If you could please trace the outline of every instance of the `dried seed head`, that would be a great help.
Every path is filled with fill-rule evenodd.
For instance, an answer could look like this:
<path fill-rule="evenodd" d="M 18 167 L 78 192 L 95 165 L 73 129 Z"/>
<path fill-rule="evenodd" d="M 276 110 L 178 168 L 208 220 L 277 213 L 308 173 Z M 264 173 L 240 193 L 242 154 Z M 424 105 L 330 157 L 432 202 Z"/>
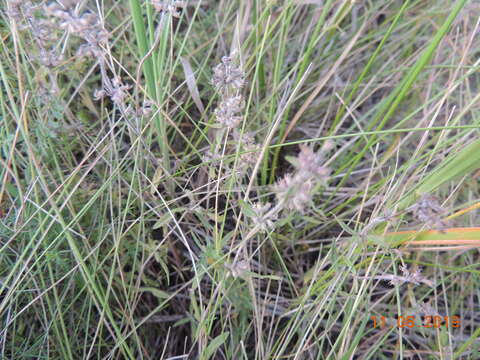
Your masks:
<path fill-rule="evenodd" d="M 406 278 L 411 282 L 416 284 L 420 284 L 420 282 L 423 278 L 423 276 L 421 274 L 422 271 L 421 268 L 417 268 L 412 272 L 410 272 L 406 266 L 402 265 L 400 268 L 401 272 L 402 270 L 402 275 Z"/>
<path fill-rule="evenodd" d="M 38 39 L 42 46 L 46 47 L 48 43 L 56 40 L 56 37 L 54 33 L 55 27 L 51 22 L 44 19 L 37 19 L 31 23 L 33 30 L 33 35 Z"/>
<path fill-rule="evenodd" d="M 393 286 L 394 285 L 405 283 L 412 283 L 418 285 L 423 283 L 429 286 L 433 286 L 433 282 L 425 277 L 421 274 L 422 270 L 420 268 L 416 268 L 412 273 L 406 266 L 402 265 L 400 269 L 402 273 L 402 276 L 398 276 L 393 278 L 390 282 Z"/>
<path fill-rule="evenodd" d="M 311 191 L 314 185 L 311 179 L 304 180 L 297 175 L 293 177 L 288 174 L 274 186 L 273 190 L 276 194 L 278 201 L 283 203 L 285 208 L 291 210 L 297 210 L 301 212 L 305 211 L 305 207 L 311 200 L 312 196 Z"/>
<path fill-rule="evenodd" d="M 80 0 L 56 0 L 58 1 L 62 4 L 65 9 L 68 9 L 73 8 L 82 1 Z"/>
<path fill-rule="evenodd" d="M 314 153 L 310 147 L 304 145 L 300 145 L 300 152 L 298 156 L 298 169 L 301 176 L 307 178 L 313 175 L 318 177 L 323 180 L 326 180 L 326 178 L 330 173 L 330 169 L 326 167 L 322 166 L 323 160 L 323 155 L 321 151 Z"/>
<path fill-rule="evenodd" d="M 439 314 L 429 303 L 425 302 L 421 302 L 417 304 L 417 311 L 418 311 L 424 315 L 427 316 L 440 316 Z"/>
<path fill-rule="evenodd" d="M 95 89 L 94 92 L 93 96 L 95 101 L 102 100 L 107 94 L 107 92 L 103 89 Z"/>
<path fill-rule="evenodd" d="M 111 98 L 111 99 L 117 106 L 121 107 L 125 107 L 125 101 L 129 94 L 128 90 L 132 87 L 132 86 L 123 84 L 119 76 L 117 76 L 109 80 L 107 78 L 107 83 L 103 89 L 96 89 L 93 94 L 94 100 L 100 100 L 107 96 Z"/>
<path fill-rule="evenodd" d="M 244 175 L 248 169 L 254 167 L 258 159 L 258 155 L 262 149 L 255 141 L 253 134 L 249 133 L 242 133 L 235 128 L 232 133 L 233 137 L 237 144 L 239 144 L 241 153 L 237 164 L 237 168 L 239 175 Z"/>
<path fill-rule="evenodd" d="M 140 115 L 147 116 L 151 114 L 154 108 L 155 103 L 153 101 L 149 100 L 145 100 L 143 103 L 143 104 L 140 111 L 141 113 L 137 115 Z"/>
<path fill-rule="evenodd" d="M 65 30 L 76 36 L 84 39 L 86 43 L 80 46 L 77 52 L 77 56 L 86 56 L 103 57 L 104 51 L 100 46 L 108 42 L 109 34 L 104 28 L 98 15 L 91 12 L 86 12 L 78 16 L 73 10 L 69 10 L 69 6 L 63 6 L 54 2 L 44 6 L 45 13 L 56 20 L 55 24 L 57 24 L 58 28 Z"/>
<path fill-rule="evenodd" d="M 294 195 L 290 200 L 290 204 L 286 207 L 291 209 L 295 209 L 301 212 L 304 212 L 305 206 L 311 202 L 312 196 L 313 182 L 310 180 L 304 181 L 306 182 L 301 183 Z"/>
<path fill-rule="evenodd" d="M 177 18 L 181 16 L 181 14 L 179 10 L 181 8 L 185 8 L 186 4 L 186 2 L 184 1 L 172 0 L 151 0 L 151 2 L 157 12 L 169 13 L 170 14 L 174 17 L 178 17 Z"/>
<path fill-rule="evenodd" d="M 318 182 L 322 183 L 326 182 L 330 169 L 322 165 L 323 159 L 323 153 L 319 152 L 315 154 L 311 148 L 302 145 L 296 160 L 295 165 L 297 169 L 294 174 L 288 174 L 273 187 L 273 190 L 276 194 L 278 200 L 284 203 L 286 209 L 296 210 L 303 212 L 307 204 L 311 202 L 312 195 L 312 191 Z"/>
<path fill-rule="evenodd" d="M 243 108 L 243 101 L 241 96 L 235 96 L 223 99 L 219 106 L 214 112 L 218 123 L 225 127 L 232 128 L 236 127 L 242 120 L 242 116 L 236 114 L 241 112 Z"/>
<path fill-rule="evenodd" d="M 332 140 L 328 139 L 327 139 L 322 146 L 321 150 L 322 152 L 327 153 L 334 149 L 335 145 L 335 144 Z"/>
<path fill-rule="evenodd" d="M 30 17 L 33 9 L 33 5 L 30 1 L 18 0 L 8 0 L 7 2 L 8 8 L 6 14 L 10 17 L 15 21 L 19 23 L 23 21 L 24 17 Z"/>
<path fill-rule="evenodd" d="M 222 58 L 222 62 L 215 67 L 213 76 L 212 81 L 213 85 L 221 92 L 226 92 L 228 89 L 237 90 L 241 89 L 244 85 L 245 81 L 244 80 L 245 75 L 241 69 L 235 66 L 232 61 L 233 60 L 229 57 L 226 56 Z"/>
<path fill-rule="evenodd" d="M 254 222 L 255 226 L 258 226 L 260 232 L 266 232 L 274 228 L 275 224 L 274 222 L 277 218 L 277 214 L 272 213 L 272 214 L 268 213 L 271 207 L 271 204 L 267 202 L 268 203 L 263 204 L 259 202 L 253 205 L 252 208 L 255 214 L 252 218 L 253 222 Z"/>
<path fill-rule="evenodd" d="M 128 90 L 132 87 L 129 85 L 124 85 L 119 77 L 115 77 L 111 80 L 112 86 L 110 89 L 107 89 L 107 92 L 113 102 L 117 105 L 124 105 L 125 103 L 125 99 L 126 99 L 128 95 Z"/>
<path fill-rule="evenodd" d="M 445 210 L 442 207 L 438 198 L 430 194 L 423 194 L 420 198 L 417 203 L 410 207 L 408 210 L 413 211 L 414 216 L 422 223 L 426 224 L 430 226 L 437 226 L 443 228 L 446 224 L 442 219 L 442 215 L 445 214 Z"/>
<path fill-rule="evenodd" d="M 219 161 L 221 160 L 221 156 L 217 153 L 212 153 L 212 151 L 208 149 L 202 157 L 202 161 L 207 162 L 212 162 Z"/>
<path fill-rule="evenodd" d="M 46 50 L 44 47 L 40 48 L 40 53 L 38 57 L 39 62 L 43 65 L 47 67 L 54 67 L 59 65 L 63 60 L 63 56 L 58 54 L 56 50 L 54 49 Z"/>
<path fill-rule="evenodd" d="M 236 129 L 234 129 L 232 133 L 232 135 L 235 141 L 239 143 L 241 142 L 242 143 L 246 145 L 251 145 L 255 144 L 255 139 L 253 133 L 247 132 L 242 133 Z"/>
<path fill-rule="evenodd" d="M 249 270 L 249 262 L 246 260 L 240 260 L 230 265 L 225 263 L 225 267 L 230 271 L 229 273 L 235 278 L 241 277 L 245 275 Z"/>

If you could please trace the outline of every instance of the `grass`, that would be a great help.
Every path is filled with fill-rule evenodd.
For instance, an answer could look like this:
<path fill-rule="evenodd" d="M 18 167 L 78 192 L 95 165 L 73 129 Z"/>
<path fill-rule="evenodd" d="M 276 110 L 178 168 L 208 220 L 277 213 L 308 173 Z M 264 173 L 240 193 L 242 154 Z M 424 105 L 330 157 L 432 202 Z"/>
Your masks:
<path fill-rule="evenodd" d="M 0 21 L 0 148 L 0 359 L 478 359 L 480 350 L 479 291 L 479 139 L 479 7 L 474 1 L 360 1 L 340 0 L 316 1 L 110 1 L 56 2 L 3 0 Z"/>

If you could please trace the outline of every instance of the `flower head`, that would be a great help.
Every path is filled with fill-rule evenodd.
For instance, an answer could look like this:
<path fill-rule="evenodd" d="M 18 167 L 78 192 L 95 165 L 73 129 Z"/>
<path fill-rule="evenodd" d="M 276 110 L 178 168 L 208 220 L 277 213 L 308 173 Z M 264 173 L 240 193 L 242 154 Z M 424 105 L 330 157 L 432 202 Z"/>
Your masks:
<path fill-rule="evenodd" d="M 235 128 L 232 133 L 233 138 L 240 148 L 241 153 L 239 157 L 236 169 L 240 175 L 244 175 L 248 169 L 254 167 L 258 159 L 258 155 L 261 150 L 260 145 L 255 142 L 254 134 L 246 132 L 242 133 Z"/>
<path fill-rule="evenodd" d="M 269 230 L 274 228 L 274 222 L 277 218 L 277 214 L 270 214 L 269 211 L 271 207 L 271 204 L 267 202 L 268 203 L 263 204 L 259 202 L 253 205 L 252 208 L 255 214 L 252 218 L 255 225 L 259 227 L 259 231 L 263 232 L 267 232 Z"/>
<path fill-rule="evenodd" d="M 434 309 L 430 303 L 426 302 L 419 302 L 416 307 L 418 311 L 426 316 L 440 316 L 440 314 Z"/>
<path fill-rule="evenodd" d="M 181 15 L 179 8 L 184 8 L 186 5 L 185 1 L 169 0 L 151 0 L 151 2 L 153 6 L 157 12 L 169 13 L 170 14 L 174 17 L 180 17 Z"/>
<path fill-rule="evenodd" d="M 330 169 L 323 165 L 323 149 L 315 154 L 311 148 L 301 145 L 299 153 L 295 161 L 296 171 L 292 174 L 288 174 L 273 187 L 273 190 L 276 194 L 278 200 L 284 203 L 285 208 L 291 210 L 296 210 L 303 212 L 307 204 L 311 202 L 313 194 L 312 192 L 315 186 L 319 181 L 325 183 L 330 172 Z"/>
<path fill-rule="evenodd" d="M 243 259 L 245 260 L 240 260 L 232 264 L 225 264 L 225 266 L 229 271 L 229 275 L 230 275 L 235 278 L 242 277 L 249 271 L 249 264 L 248 260 Z"/>
<path fill-rule="evenodd" d="M 420 198 L 417 203 L 410 207 L 408 210 L 412 211 L 414 216 L 422 223 L 435 226 L 439 226 L 441 228 L 445 226 L 445 222 L 442 220 L 442 216 L 445 212 L 445 211 L 440 204 L 439 199 L 433 195 L 429 194 L 423 194 Z"/>
<path fill-rule="evenodd" d="M 421 274 L 422 270 L 420 268 L 416 268 L 413 272 L 409 270 L 406 266 L 402 265 L 400 269 L 402 273 L 402 276 L 398 276 L 394 277 L 390 280 L 390 284 L 395 285 L 405 283 L 412 283 L 418 285 L 423 283 L 429 286 L 433 286 L 433 282 L 426 278 Z"/>
<path fill-rule="evenodd" d="M 104 28 L 98 15 L 88 11 L 79 15 L 72 9 L 70 9 L 71 5 L 67 6 L 63 6 L 57 3 L 53 2 L 45 6 L 45 13 L 57 20 L 57 26 L 61 29 L 67 30 L 68 32 L 85 40 L 85 44 L 82 44 L 77 51 L 77 55 L 82 56 L 90 56 L 101 57 L 104 52 L 101 47 L 101 45 L 106 44 L 110 35 Z"/>
<path fill-rule="evenodd" d="M 308 177 L 312 175 L 324 179 L 330 174 L 330 169 L 322 165 L 323 161 L 323 153 L 319 152 L 315 153 L 310 147 L 304 145 L 300 145 L 300 152 L 297 159 L 298 163 L 298 167 L 299 173 Z"/>
<path fill-rule="evenodd" d="M 117 76 L 108 81 L 104 89 L 96 89 L 93 95 L 95 100 L 101 100 L 106 96 L 110 97 L 113 102 L 114 103 L 119 106 L 123 106 L 125 103 L 125 101 L 129 94 L 128 91 L 131 87 L 131 85 L 126 85 L 122 83 L 121 78 Z"/>
<path fill-rule="evenodd" d="M 227 56 L 224 56 L 221 63 L 217 65 L 214 69 L 214 73 L 212 81 L 214 85 L 219 91 L 224 92 L 230 88 L 234 90 L 238 90 L 242 88 L 245 82 L 244 79 L 245 76 L 242 70 L 234 65 L 231 58 Z"/>
<path fill-rule="evenodd" d="M 243 101 L 241 96 L 235 96 L 231 97 L 228 97 L 222 100 L 219 106 L 215 110 L 214 112 L 218 123 L 224 126 L 229 128 L 233 128 L 241 122 L 242 116 L 237 114 L 242 111 L 243 107 Z"/>
<path fill-rule="evenodd" d="M 276 194 L 278 200 L 284 203 L 284 208 L 291 210 L 297 210 L 303 213 L 306 205 L 311 201 L 312 195 L 313 183 L 311 179 L 304 180 L 298 176 L 292 176 L 288 174 L 274 186 L 273 190 Z"/>

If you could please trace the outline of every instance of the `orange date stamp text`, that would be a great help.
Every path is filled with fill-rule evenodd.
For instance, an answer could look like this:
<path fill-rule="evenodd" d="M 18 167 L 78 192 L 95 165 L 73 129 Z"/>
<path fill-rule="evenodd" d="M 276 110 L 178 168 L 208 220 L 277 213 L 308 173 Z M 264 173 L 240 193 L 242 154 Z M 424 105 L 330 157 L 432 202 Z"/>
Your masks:
<path fill-rule="evenodd" d="M 421 317 L 411 316 L 399 316 L 395 319 L 396 327 L 401 328 L 412 328 L 416 327 L 431 328 L 438 328 L 442 327 L 451 328 L 456 328 L 460 327 L 461 320 L 459 316 L 448 316 L 430 315 L 426 315 Z M 383 328 L 387 327 L 387 318 L 384 316 L 371 316 L 374 328 Z M 388 321 L 389 325 L 393 321 Z"/>

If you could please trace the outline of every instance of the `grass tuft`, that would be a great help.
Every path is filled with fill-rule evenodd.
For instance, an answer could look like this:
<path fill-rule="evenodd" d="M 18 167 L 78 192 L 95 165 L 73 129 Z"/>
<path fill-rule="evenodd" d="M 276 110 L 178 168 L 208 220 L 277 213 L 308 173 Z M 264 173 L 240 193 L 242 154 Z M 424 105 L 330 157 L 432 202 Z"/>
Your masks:
<path fill-rule="evenodd" d="M 0 359 L 478 359 L 480 327 L 478 316 L 479 260 L 479 133 L 480 7 L 474 1 L 358 1 L 344 0 L 306 1 L 292 0 L 220 1 L 0 0 L 0 281 Z"/>

